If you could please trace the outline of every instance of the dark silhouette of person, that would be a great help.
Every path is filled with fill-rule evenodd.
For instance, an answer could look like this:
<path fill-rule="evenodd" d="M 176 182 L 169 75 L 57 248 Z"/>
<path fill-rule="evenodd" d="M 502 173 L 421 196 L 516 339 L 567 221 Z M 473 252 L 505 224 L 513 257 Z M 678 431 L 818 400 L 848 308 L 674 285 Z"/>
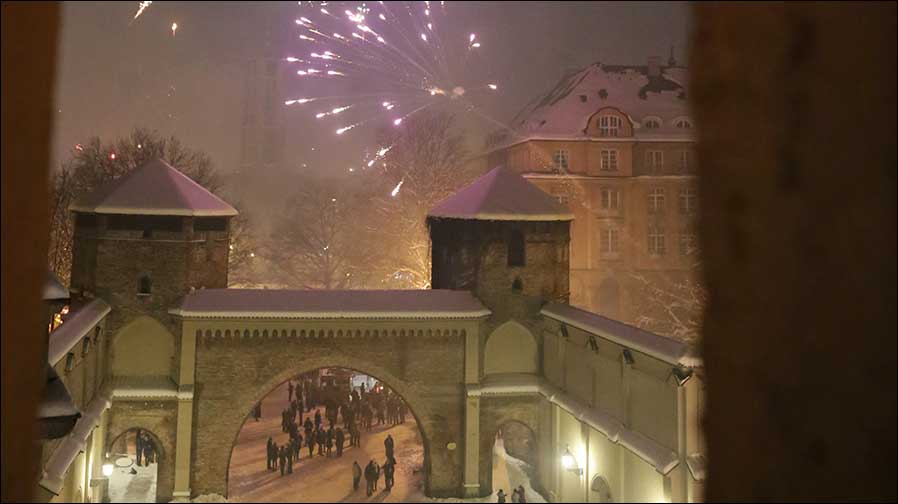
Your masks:
<path fill-rule="evenodd" d="M 362 470 L 357 461 L 354 461 L 352 469 L 353 479 L 353 491 L 357 491 L 359 487 L 360 482 L 362 475 Z"/>

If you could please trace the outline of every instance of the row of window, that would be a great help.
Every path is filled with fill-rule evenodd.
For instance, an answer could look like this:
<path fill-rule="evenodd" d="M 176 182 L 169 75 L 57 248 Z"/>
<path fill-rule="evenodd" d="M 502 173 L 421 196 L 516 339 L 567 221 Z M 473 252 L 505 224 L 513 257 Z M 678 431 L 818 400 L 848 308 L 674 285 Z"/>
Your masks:
<path fill-rule="evenodd" d="M 607 114 L 599 116 L 597 120 L 597 126 L 600 137 L 619 137 L 620 133 L 622 121 L 620 116 Z M 662 120 L 658 117 L 652 116 L 645 119 L 642 124 L 646 129 L 659 129 L 662 125 Z M 680 129 L 692 129 L 692 123 L 689 118 L 678 118 L 673 121 L 673 127 Z"/>
<path fill-rule="evenodd" d="M 658 175 L 663 173 L 664 165 L 664 151 L 656 150 L 650 150 L 645 152 L 645 161 L 644 165 L 648 172 L 654 175 Z M 618 149 L 602 149 L 600 153 L 600 170 L 604 172 L 617 172 L 619 169 L 619 153 Z M 564 172 L 568 170 L 570 166 L 570 151 L 567 149 L 555 149 L 552 156 L 553 166 L 556 171 Z M 691 153 L 687 150 L 682 150 L 677 153 L 677 167 L 681 173 L 689 171 Z"/>
<path fill-rule="evenodd" d="M 600 230 L 600 253 L 604 255 L 612 254 L 616 254 L 620 252 L 619 229 L 613 228 L 604 228 Z M 666 242 L 666 237 L 664 229 L 659 227 L 650 227 L 647 234 L 648 253 L 652 255 L 665 255 L 667 251 Z M 678 235 L 678 246 L 679 254 L 683 256 L 692 255 L 697 249 L 697 239 L 695 234 L 690 232 L 684 232 Z"/>
<path fill-rule="evenodd" d="M 696 211 L 698 203 L 698 198 L 696 190 L 691 187 L 686 187 L 678 190 L 678 200 L 680 213 L 685 214 L 691 214 Z M 600 189 L 600 208 L 603 210 L 619 210 L 621 205 L 621 197 L 620 190 L 606 187 Z M 666 193 L 664 188 L 653 188 L 648 194 L 648 207 L 649 213 L 655 214 L 664 212 L 666 201 Z"/>

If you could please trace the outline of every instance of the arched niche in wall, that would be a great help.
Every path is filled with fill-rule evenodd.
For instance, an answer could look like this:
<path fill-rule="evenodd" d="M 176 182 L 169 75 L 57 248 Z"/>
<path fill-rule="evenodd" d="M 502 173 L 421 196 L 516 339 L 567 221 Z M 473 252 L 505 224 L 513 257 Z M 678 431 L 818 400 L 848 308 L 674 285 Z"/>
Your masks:
<path fill-rule="evenodd" d="M 486 342 L 484 354 L 484 374 L 521 373 L 537 373 L 539 369 L 538 360 L 538 348 L 534 337 L 525 327 L 514 321 L 508 321 L 497 328 L 491 333 Z"/>
<path fill-rule="evenodd" d="M 153 318 L 146 316 L 142 316 L 134 319 L 118 331 L 112 341 L 111 364 L 113 376 L 171 376 L 175 349 L 175 338 L 163 325 Z"/>

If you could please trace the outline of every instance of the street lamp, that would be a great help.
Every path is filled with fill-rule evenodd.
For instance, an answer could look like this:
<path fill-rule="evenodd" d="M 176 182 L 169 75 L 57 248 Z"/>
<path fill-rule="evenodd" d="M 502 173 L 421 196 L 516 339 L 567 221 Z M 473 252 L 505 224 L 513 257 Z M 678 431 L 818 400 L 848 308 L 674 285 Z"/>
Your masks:
<path fill-rule="evenodd" d="M 561 463 L 563 468 L 580 476 L 583 474 L 583 469 L 579 467 L 576 459 L 567 446 L 565 452 L 561 458 Z"/>

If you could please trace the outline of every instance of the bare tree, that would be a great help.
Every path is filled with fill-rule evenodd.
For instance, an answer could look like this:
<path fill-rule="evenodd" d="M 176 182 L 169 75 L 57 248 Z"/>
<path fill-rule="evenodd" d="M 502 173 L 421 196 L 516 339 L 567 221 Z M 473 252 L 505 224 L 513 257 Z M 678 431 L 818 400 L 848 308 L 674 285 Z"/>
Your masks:
<path fill-rule="evenodd" d="M 360 199 L 354 197 L 334 180 L 305 178 L 298 183 L 299 188 L 285 203 L 281 217 L 275 222 L 272 234 L 265 248 L 265 259 L 270 263 L 274 273 L 288 284 L 302 288 L 333 289 L 368 287 L 368 273 L 373 259 L 369 245 L 373 242 L 362 222 L 364 217 Z"/>
<path fill-rule="evenodd" d="M 706 292 L 698 274 L 699 265 L 697 263 L 692 270 L 681 275 L 655 274 L 650 276 L 639 273 L 631 273 L 630 276 L 634 281 L 636 289 L 635 295 L 636 312 L 640 314 L 634 322 L 637 326 L 659 334 L 670 336 L 688 342 L 694 342 L 700 337 L 701 319 L 707 297 Z"/>
<path fill-rule="evenodd" d="M 380 275 L 386 284 L 394 287 L 427 288 L 430 284 L 431 261 L 428 232 L 426 226 L 426 214 L 436 204 L 452 194 L 479 173 L 470 173 L 465 164 L 466 151 L 463 139 L 454 128 L 454 118 L 450 114 L 425 112 L 406 120 L 401 128 L 384 137 L 383 144 L 392 146 L 379 167 L 375 167 L 376 176 L 387 183 L 380 182 L 380 193 L 373 199 L 378 211 L 376 223 L 387 251 L 385 262 L 381 264 Z"/>
<path fill-rule="evenodd" d="M 67 284 L 70 275 L 73 222 L 68 207 L 75 199 L 94 190 L 100 186 L 129 172 L 152 159 L 161 158 L 180 170 L 201 185 L 213 192 L 221 189 L 221 182 L 215 171 L 210 158 L 207 154 L 186 148 L 174 137 L 163 137 L 150 130 L 137 128 L 128 136 L 105 145 L 98 137 L 93 137 L 85 143 L 76 146 L 69 159 L 65 160 L 60 169 L 52 175 L 50 205 L 50 245 L 48 261 L 50 268 Z"/>

